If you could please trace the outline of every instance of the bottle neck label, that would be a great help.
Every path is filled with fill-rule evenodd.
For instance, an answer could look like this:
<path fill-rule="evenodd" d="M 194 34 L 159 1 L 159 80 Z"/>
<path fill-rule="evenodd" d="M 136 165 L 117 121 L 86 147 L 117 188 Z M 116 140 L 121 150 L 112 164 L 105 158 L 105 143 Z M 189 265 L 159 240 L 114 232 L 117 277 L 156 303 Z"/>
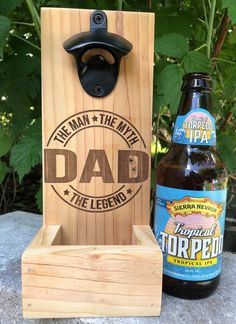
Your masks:
<path fill-rule="evenodd" d="M 172 141 L 173 143 L 182 144 L 212 146 L 216 146 L 216 134 L 215 121 L 213 117 L 207 110 L 202 108 L 198 108 L 193 110 L 182 116 L 177 116 L 175 124 L 173 136 Z"/>

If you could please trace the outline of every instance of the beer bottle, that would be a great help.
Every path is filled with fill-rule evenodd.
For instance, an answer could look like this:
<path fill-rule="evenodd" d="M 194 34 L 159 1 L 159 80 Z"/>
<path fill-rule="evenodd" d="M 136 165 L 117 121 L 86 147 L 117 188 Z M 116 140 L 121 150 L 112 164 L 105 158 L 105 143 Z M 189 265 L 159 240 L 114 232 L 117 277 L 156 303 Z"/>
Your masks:
<path fill-rule="evenodd" d="M 183 76 L 182 96 L 176 120 L 170 148 L 157 167 L 157 178 L 154 232 L 163 252 L 164 261 L 163 268 L 163 288 L 164 292 L 178 297 L 192 299 L 203 298 L 211 295 L 218 285 L 221 270 L 227 180 L 227 171 L 216 150 L 216 137 L 215 122 L 211 112 L 211 77 L 205 73 L 190 73 Z"/>

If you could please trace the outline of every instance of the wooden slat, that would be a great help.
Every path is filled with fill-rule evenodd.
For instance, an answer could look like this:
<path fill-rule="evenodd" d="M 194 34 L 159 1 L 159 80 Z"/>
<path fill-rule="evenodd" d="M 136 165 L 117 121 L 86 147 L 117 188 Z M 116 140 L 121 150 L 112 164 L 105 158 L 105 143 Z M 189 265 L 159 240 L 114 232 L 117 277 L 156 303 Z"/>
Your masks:
<path fill-rule="evenodd" d="M 68 277 L 60 277 L 52 275 L 48 276 L 45 275 L 31 274 L 24 273 L 22 284 L 26 287 L 41 288 L 39 287 L 47 288 L 64 290 L 73 291 L 78 291 L 85 294 L 84 297 L 85 297 L 87 293 L 90 297 L 90 293 L 98 294 L 102 295 L 103 294 L 107 295 L 111 297 L 117 294 L 114 292 L 118 291 L 118 295 L 125 296 L 130 295 L 130 291 L 127 290 L 127 284 L 114 282 L 108 282 L 100 280 L 87 280 L 71 278 L 71 276 L 67 272 Z M 149 296 L 156 296 L 156 291 L 158 287 L 154 281 L 148 284 L 137 282 L 136 284 L 132 284 L 132 295 L 137 296 L 143 296 L 145 291 L 147 291 Z M 29 296 L 32 296 L 31 291 Z"/>
<path fill-rule="evenodd" d="M 137 285 L 153 285 L 156 279 L 156 277 L 160 272 L 160 266 L 156 266 L 152 269 L 151 273 L 140 273 L 136 276 L 131 272 L 126 271 L 125 273 L 118 270 L 115 274 L 115 279 L 113 272 L 115 271 L 109 272 L 110 271 L 105 272 L 96 270 L 96 274 L 93 269 L 82 268 L 78 269 L 77 267 L 65 266 L 51 265 L 45 264 L 23 263 L 22 266 L 22 274 L 29 274 L 41 276 L 50 276 L 64 278 L 69 278 L 82 280 L 85 282 L 96 282 L 107 283 L 128 284 L 136 286 Z"/>
<path fill-rule="evenodd" d="M 119 293 L 118 288 L 112 293 L 108 293 L 104 292 L 98 293 L 95 291 L 88 292 L 84 290 L 70 290 L 69 288 L 63 289 L 52 288 L 44 287 L 24 286 L 23 295 L 27 298 L 31 297 L 35 299 L 45 299 L 45 303 L 48 300 L 58 300 L 58 296 L 61 301 L 68 302 L 88 303 L 95 304 L 100 303 L 98 304 L 104 303 L 104 308 L 106 304 L 107 305 L 122 306 L 122 305 L 131 306 L 137 306 L 142 305 L 147 307 L 151 305 L 157 308 L 159 301 L 154 294 L 150 295 L 141 294 L 137 296 L 131 292 L 132 288 L 130 286 L 130 293 L 123 294 Z"/>
<path fill-rule="evenodd" d="M 133 244 L 144 245 L 148 245 L 157 246 L 157 241 L 150 227 L 151 226 L 145 225 L 141 226 L 135 225 L 133 225 L 132 230 L 132 242 Z"/>
<path fill-rule="evenodd" d="M 104 303 L 99 304 L 89 303 L 67 302 L 56 300 L 47 300 L 46 303 L 44 299 L 35 299 L 27 298 L 23 300 L 24 318 L 49 318 L 58 317 L 62 318 L 75 317 L 103 317 L 110 316 L 108 317 L 129 316 L 156 316 L 160 314 L 160 306 L 155 306 L 151 304 L 148 306 L 142 306 L 142 302 L 139 306 L 113 305 L 104 305 Z"/>
<path fill-rule="evenodd" d="M 46 226 L 43 226 L 38 232 L 30 244 L 29 247 L 46 246 L 57 245 L 55 244 L 60 245 L 61 243 L 61 226 L 59 225 L 50 225 Z"/>
<path fill-rule="evenodd" d="M 135 246 L 63 246 L 39 247 L 25 251 L 23 258 L 23 263 L 43 264 L 67 266 L 69 265 L 78 269 L 83 268 L 94 271 L 122 271 L 126 273 L 132 272 L 139 273 L 146 271 L 146 273 L 150 273 L 156 269 L 162 261 L 156 257 L 157 254 L 161 255 L 160 251 L 157 247 L 141 246 Z M 148 261 L 148 265 L 144 263 Z"/>

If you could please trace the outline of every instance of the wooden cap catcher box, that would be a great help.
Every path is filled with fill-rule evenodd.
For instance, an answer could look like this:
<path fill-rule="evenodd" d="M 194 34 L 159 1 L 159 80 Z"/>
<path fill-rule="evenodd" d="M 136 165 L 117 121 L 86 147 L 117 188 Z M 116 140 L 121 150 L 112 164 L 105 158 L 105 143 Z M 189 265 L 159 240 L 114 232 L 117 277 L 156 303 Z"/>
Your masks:
<path fill-rule="evenodd" d="M 44 173 L 43 192 L 44 211 L 42 227 L 22 256 L 22 278 L 23 314 L 25 318 L 42 318 L 95 316 L 154 316 L 160 314 L 162 277 L 162 254 L 149 225 L 150 217 L 150 157 L 153 69 L 154 13 L 146 13 L 84 10 L 74 9 L 43 8 L 41 12 L 42 28 L 43 153 L 44 157 L 43 169 Z"/>

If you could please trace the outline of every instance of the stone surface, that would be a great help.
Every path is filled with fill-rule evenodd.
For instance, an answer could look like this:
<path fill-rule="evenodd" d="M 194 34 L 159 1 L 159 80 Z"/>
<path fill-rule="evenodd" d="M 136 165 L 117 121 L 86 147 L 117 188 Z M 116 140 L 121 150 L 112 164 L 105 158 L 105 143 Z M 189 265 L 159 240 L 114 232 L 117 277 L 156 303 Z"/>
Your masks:
<path fill-rule="evenodd" d="M 96 324 L 163 324 L 182 323 L 195 324 L 199 323 L 204 324 L 232 324 L 236 323 L 236 254 L 225 252 L 222 277 L 219 287 L 214 295 L 206 299 L 191 301 L 179 299 L 165 295 L 163 295 L 162 310 L 160 317 L 142 318 L 89 318 L 77 319 L 27 320 L 23 320 L 21 312 L 21 288 L 20 261 L 21 255 L 28 244 L 42 224 L 42 216 L 21 212 L 14 212 L 0 216 L 0 324 L 22 324 L 26 323 L 33 324 Z"/>

